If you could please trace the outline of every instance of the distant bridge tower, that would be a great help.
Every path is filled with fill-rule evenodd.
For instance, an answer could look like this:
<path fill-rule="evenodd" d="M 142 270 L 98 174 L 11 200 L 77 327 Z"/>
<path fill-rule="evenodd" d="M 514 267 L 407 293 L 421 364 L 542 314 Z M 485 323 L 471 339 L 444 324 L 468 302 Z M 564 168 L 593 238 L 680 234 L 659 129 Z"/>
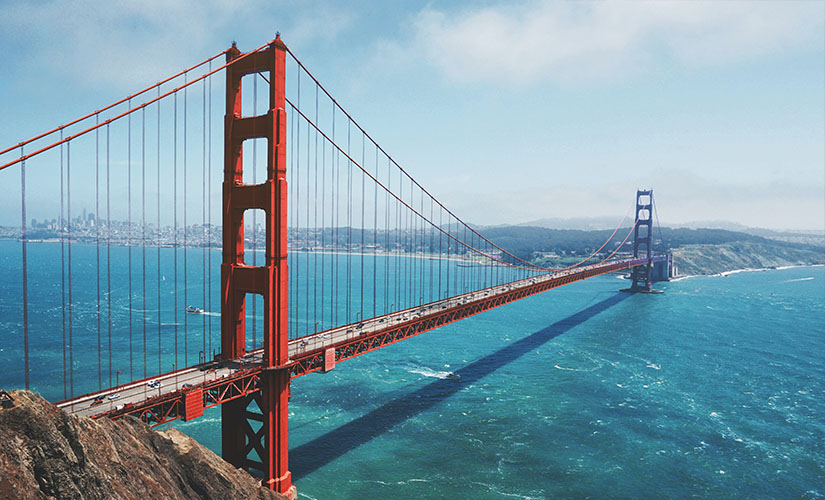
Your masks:
<path fill-rule="evenodd" d="M 661 290 L 652 290 L 652 284 L 654 280 L 653 269 L 653 216 L 653 189 L 647 190 L 637 190 L 636 213 L 636 223 L 634 232 L 633 255 L 634 259 L 645 258 L 648 263 L 633 268 L 631 274 L 632 286 L 621 291 L 648 293 L 661 293 Z"/>
<path fill-rule="evenodd" d="M 288 405 L 290 376 L 288 352 L 287 190 L 286 173 L 285 46 L 278 37 L 267 49 L 249 54 L 226 69 L 225 157 L 223 191 L 223 258 L 221 270 L 221 358 L 225 360 L 238 359 L 245 354 L 245 298 L 248 293 L 262 295 L 264 310 L 264 368 L 259 381 L 260 392 L 234 399 L 222 405 L 222 454 L 228 462 L 247 471 L 256 470 L 262 474 L 264 486 L 292 498 L 296 496 L 288 466 Z M 242 76 L 268 71 L 270 76 L 269 111 L 264 115 L 243 117 L 241 105 Z M 249 266 L 244 263 L 244 212 L 251 209 L 261 209 L 265 215 L 265 261 L 263 266 Z M 265 138 L 267 142 L 267 178 L 262 184 L 250 185 L 243 183 L 243 142 L 255 138 Z M 234 44 L 225 57 L 229 61 L 242 57 Z"/>

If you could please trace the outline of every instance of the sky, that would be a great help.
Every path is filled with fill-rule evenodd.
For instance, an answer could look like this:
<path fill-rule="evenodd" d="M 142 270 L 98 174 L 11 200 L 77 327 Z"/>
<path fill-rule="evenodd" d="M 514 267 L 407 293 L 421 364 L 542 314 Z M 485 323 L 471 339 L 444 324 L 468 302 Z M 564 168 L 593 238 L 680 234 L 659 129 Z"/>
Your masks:
<path fill-rule="evenodd" d="M 634 2 L 457 1 L 449 2 L 180 0 L 176 1 L 0 0 L 0 43 L 5 48 L 0 75 L 0 149 L 107 104 L 228 47 L 234 39 L 242 51 L 259 47 L 280 32 L 283 40 L 367 131 L 433 195 L 470 223 L 485 225 L 519 223 L 549 217 L 623 216 L 638 188 L 653 187 L 662 223 L 721 220 L 774 229 L 825 229 L 825 1 Z"/>

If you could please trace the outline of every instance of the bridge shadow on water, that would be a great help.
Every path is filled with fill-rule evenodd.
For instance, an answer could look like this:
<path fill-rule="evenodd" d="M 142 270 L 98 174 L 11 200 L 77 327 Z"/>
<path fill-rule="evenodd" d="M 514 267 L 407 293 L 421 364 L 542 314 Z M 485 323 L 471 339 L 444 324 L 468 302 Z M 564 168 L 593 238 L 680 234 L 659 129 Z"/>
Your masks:
<path fill-rule="evenodd" d="M 412 417 L 431 408 L 459 391 L 467 384 L 471 384 L 580 324 L 624 300 L 632 294 L 618 293 L 603 300 L 465 366 L 453 372 L 461 377 L 439 379 L 413 392 L 391 401 L 348 423 L 289 451 L 290 468 L 295 478 L 304 477 Z"/>

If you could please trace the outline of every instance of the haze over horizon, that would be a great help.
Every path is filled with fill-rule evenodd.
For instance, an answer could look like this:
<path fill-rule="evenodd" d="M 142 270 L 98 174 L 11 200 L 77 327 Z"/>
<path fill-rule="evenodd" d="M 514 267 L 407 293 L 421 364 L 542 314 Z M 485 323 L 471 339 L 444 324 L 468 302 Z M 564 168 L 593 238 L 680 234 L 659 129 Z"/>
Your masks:
<path fill-rule="evenodd" d="M 615 217 L 617 222 L 633 203 L 637 187 L 654 187 L 660 217 L 672 225 L 700 221 L 729 221 L 751 227 L 781 230 L 822 230 L 825 224 L 825 2 L 774 2 L 562 3 L 538 1 L 434 2 L 422 7 L 398 3 L 313 1 L 297 6 L 261 1 L 230 3 L 216 0 L 122 4 L 96 0 L 31 2 L 9 0 L 0 23 L 0 40 L 7 52 L 0 81 L 0 106 L 6 118 L 0 125 L 0 147 L 6 147 L 103 106 L 221 50 L 237 39 L 240 50 L 252 50 L 280 32 L 284 40 L 376 140 L 429 191 L 465 220 L 486 225 L 517 224 L 544 218 Z M 19 210 L 19 194 L 0 198 L 0 211 Z M 0 181 L 19 189 L 18 172 L 0 171 Z"/>

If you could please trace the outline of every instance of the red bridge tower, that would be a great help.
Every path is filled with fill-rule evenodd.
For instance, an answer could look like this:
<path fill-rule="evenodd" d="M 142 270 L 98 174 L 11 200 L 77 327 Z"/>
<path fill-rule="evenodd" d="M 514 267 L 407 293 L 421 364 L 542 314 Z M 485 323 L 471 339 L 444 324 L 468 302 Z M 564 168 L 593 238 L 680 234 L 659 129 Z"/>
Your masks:
<path fill-rule="evenodd" d="M 653 190 L 637 190 L 635 227 L 634 232 L 633 259 L 646 258 L 647 264 L 634 267 L 631 273 L 632 284 L 630 288 L 621 290 L 628 292 L 661 293 L 661 290 L 652 290 L 652 283 L 654 279 L 653 270 Z"/>
<path fill-rule="evenodd" d="M 287 221 L 285 71 L 286 49 L 279 36 L 267 49 L 249 54 L 226 68 L 225 158 L 223 190 L 223 257 L 221 269 L 221 360 L 238 359 L 245 354 L 245 296 L 249 293 L 263 295 L 264 368 L 260 381 L 261 391 L 222 404 L 222 446 L 224 459 L 247 472 L 251 469 L 262 472 L 264 486 L 291 497 L 296 496 L 288 466 L 288 408 L 290 373 L 288 367 L 288 316 Z M 242 117 L 241 83 L 243 75 L 268 72 L 270 76 L 269 111 L 266 115 Z M 263 266 L 244 265 L 244 212 L 251 209 L 261 209 L 265 215 L 265 261 Z M 243 141 L 256 138 L 267 138 L 267 178 L 262 184 L 248 185 L 243 183 Z M 231 61 L 243 55 L 234 44 L 225 57 Z M 253 452 L 259 457 L 260 462 L 249 455 Z M 261 413 L 253 411 L 257 405 Z"/>

